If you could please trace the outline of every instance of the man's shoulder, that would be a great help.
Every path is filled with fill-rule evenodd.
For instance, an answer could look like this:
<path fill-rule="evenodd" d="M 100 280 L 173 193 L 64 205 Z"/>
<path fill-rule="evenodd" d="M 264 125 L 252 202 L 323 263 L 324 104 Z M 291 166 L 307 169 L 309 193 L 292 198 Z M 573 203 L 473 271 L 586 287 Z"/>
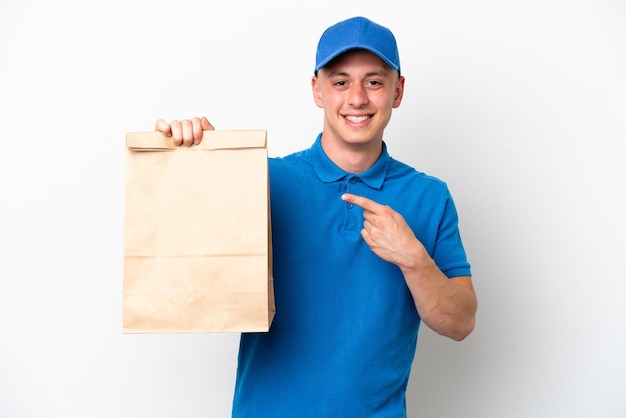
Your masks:
<path fill-rule="evenodd" d="M 303 163 L 307 163 L 309 159 L 310 149 L 306 149 L 304 150 L 300 150 L 284 156 L 269 157 L 268 162 L 269 162 L 270 170 L 279 170 L 292 169 L 296 168 L 299 164 Z"/>
<path fill-rule="evenodd" d="M 390 158 L 389 169 L 387 173 L 387 180 L 411 183 L 415 182 L 429 184 L 434 187 L 443 188 L 447 188 L 446 182 L 442 179 L 434 175 L 427 173 L 394 158 Z"/>

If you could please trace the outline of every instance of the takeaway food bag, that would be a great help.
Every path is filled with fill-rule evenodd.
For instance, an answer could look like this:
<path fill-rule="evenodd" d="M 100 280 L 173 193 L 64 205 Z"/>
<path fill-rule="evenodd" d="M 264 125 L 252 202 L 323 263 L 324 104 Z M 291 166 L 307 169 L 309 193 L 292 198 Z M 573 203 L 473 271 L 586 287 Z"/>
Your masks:
<path fill-rule="evenodd" d="M 265 332 L 269 330 L 275 311 L 273 288 L 266 131 L 260 130 L 236 131 L 205 131 L 200 145 L 175 147 L 171 139 L 158 132 L 132 132 L 126 134 L 126 146 L 123 295 L 123 333 Z"/>

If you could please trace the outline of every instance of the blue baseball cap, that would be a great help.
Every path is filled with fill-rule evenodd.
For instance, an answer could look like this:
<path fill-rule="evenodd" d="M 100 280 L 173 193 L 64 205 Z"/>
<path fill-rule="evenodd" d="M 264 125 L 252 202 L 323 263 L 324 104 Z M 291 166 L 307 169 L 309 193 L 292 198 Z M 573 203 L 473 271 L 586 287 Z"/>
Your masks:
<path fill-rule="evenodd" d="M 363 17 L 355 17 L 337 23 L 330 27 L 322 34 L 317 47 L 315 73 L 335 58 L 345 52 L 356 49 L 362 49 L 373 53 L 379 57 L 393 69 L 400 73 L 400 63 L 398 50 L 395 37 L 389 29 Z"/>

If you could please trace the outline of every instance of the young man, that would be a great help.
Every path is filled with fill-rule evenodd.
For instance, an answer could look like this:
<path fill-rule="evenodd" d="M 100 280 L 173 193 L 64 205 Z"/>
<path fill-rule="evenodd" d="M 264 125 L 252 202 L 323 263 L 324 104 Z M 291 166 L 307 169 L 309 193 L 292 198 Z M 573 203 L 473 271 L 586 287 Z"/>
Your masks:
<path fill-rule="evenodd" d="M 312 90 L 315 104 L 324 110 L 323 130 L 310 149 L 269 161 L 272 217 L 276 315 L 269 333 L 242 334 L 233 409 L 233 417 L 275 418 L 336 417 L 405 417 L 405 394 L 421 321 L 440 334 L 462 341 L 473 329 L 477 305 L 469 266 L 460 237 L 455 206 L 445 183 L 417 171 L 389 156 L 382 136 L 394 108 L 400 106 L 405 88 L 395 38 L 388 29 L 360 16 L 337 23 L 326 30 L 319 41 Z M 170 135 L 176 144 L 193 145 L 201 140 L 203 130 L 214 129 L 205 117 L 173 122 L 157 121 L 156 129 Z"/>

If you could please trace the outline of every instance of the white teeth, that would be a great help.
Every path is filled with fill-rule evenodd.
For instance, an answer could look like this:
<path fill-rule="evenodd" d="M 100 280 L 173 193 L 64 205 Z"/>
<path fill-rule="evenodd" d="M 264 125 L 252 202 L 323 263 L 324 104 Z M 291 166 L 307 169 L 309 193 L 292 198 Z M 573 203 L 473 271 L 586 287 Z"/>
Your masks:
<path fill-rule="evenodd" d="M 360 123 L 368 119 L 370 117 L 365 115 L 366 116 L 345 116 L 347 117 L 345 118 L 354 123 Z"/>

